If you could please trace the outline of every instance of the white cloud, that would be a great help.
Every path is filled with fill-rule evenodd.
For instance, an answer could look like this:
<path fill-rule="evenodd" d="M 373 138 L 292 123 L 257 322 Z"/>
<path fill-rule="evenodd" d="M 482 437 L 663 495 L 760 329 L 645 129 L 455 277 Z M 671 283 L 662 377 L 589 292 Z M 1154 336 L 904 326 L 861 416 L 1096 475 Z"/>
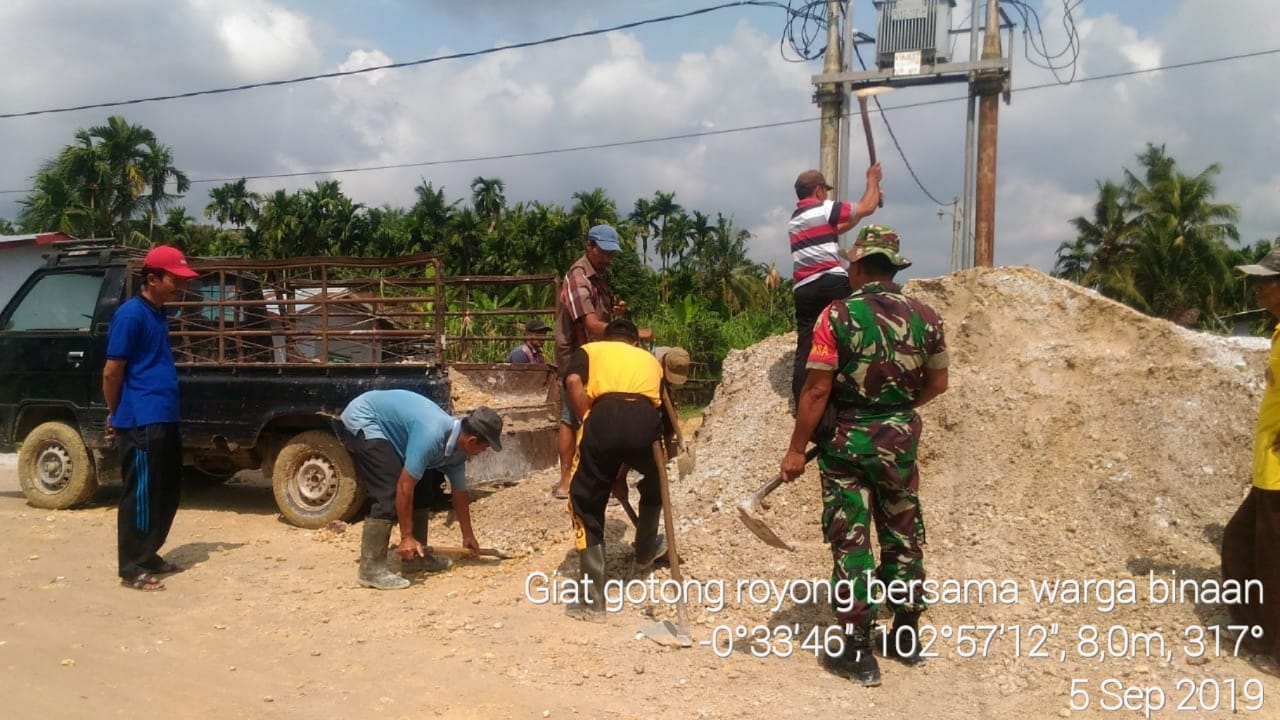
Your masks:
<path fill-rule="evenodd" d="M 319 53 L 311 38 L 310 23 L 306 16 L 263 0 L 190 0 L 195 22 L 210 29 L 221 44 L 226 57 L 242 78 L 250 80 L 265 80 L 276 79 L 313 66 L 319 58 Z"/>

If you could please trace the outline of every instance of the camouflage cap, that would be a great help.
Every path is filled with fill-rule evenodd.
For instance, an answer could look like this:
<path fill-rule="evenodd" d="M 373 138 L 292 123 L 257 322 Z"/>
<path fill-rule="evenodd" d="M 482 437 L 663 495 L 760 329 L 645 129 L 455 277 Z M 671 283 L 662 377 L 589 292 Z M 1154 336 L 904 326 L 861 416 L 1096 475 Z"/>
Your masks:
<path fill-rule="evenodd" d="M 1236 270 L 1241 273 L 1254 276 L 1273 276 L 1280 275 L 1280 248 L 1275 248 L 1255 264 L 1243 265 L 1236 266 Z"/>
<path fill-rule="evenodd" d="M 909 267 L 912 263 L 899 252 L 900 241 L 897 232 L 888 226 L 876 225 L 868 225 L 863 227 L 853 245 L 848 252 L 848 258 L 851 263 L 855 263 L 868 256 L 876 254 L 884 255 L 900 270 Z"/>

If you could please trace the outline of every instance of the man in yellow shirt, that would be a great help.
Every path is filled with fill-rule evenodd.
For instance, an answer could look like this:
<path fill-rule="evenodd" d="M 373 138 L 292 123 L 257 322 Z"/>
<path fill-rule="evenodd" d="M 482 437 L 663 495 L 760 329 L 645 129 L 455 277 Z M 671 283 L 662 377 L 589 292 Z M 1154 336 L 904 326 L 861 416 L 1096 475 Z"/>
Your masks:
<path fill-rule="evenodd" d="M 1248 495 L 1225 527 L 1222 550 L 1222 568 L 1224 579 L 1244 585 L 1249 580 L 1261 581 L 1263 589 L 1261 597 L 1254 601 L 1227 605 L 1234 624 L 1260 626 L 1263 632 L 1261 643 L 1250 643 L 1280 662 L 1280 385 L 1280 328 L 1273 334 L 1254 446 L 1253 483 Z M 1254 289 L 1258 305 L 1280 319 L 1280 247 L 1252 265 L 1237 266 L 1238 271 L 1248 276 Z"/>
<path fill-rule="evenodd" d="M 615 479 L 623 464 L 643 474 L 638 487 L 640 495 L 635 543 L 636 564 L 644 568 L 666 553 L 665 539 L 656 533 L 662 509 L 658 470 L 652 447 L 662 436 L 661 399 L 662 366 L 652 354 L 636 346 L 639 331 L 629 320 L 619 319 L 608 323 L 602 341 L 587 343 L 573 353 L 565 373 L 565 387 L 570 408 L 583 420 L 578 442 L 578 457 L 570 487 L 571 514 L 584 589 L 580 602 L 566 609 L 570 615 L 580 619 L 596 620 L 603 619 L 605 574 L 604 531 L 605 511 Z"/>

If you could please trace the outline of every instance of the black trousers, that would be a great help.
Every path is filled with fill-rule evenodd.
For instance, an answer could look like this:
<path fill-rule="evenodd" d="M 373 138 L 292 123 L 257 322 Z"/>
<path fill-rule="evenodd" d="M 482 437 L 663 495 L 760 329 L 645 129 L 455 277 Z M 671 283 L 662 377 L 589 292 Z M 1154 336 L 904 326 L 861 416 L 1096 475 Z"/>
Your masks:
<path fill-rule="evenodd" d="M 659 410 L 643 397 L 627 395 L 606 395 L 597 400 L 583 425 L 578 450 L 578 464 L 570 486 L 570 499 L 576 547 L 580 550 L 603 543 L 605 513 L 613 484 L 623 463 L 641 473 L 643 477 L 638 486 L 641 506 L 661 507 L 661 493 L 656 462 L 653 453 L 653 443 L 660 439 L 661 421 Z"/>
<path fill-rule="evenodd" d="M 812 346 L 813 330 L 819 316 L 832 301 L 849 297 L 852 290 L 847 276 L 826 274 L 807 284 L 795 289 L 794 293 L 796 326 L 798 338 L 793 370 L 792 395 L 797 402 L 807 371 L 805 366 Z"/>
<path fill-rule="evenodd" d="M 130 581 L 147 570 L 146 566 L 155 564 L 159 550 L 167 539 L 179 505 L 182 467 L 182 444 L 177 423 L 162 423 L 117 430 L 117 448 L 120 454 L 123 488 L 118 510 L 118 560 L 120 577 Z"/>
<path fill-rule="evenodd" d="M 338 430 L 339 439 L 352 455 L 358 481 L 362 482 L 372 503 L 369 518 L 397 521 L 395 503 L 397 482 L 405 463 L 392 443 L 384 439 L 368 439 L 361 433 L 353 435 L 343 427 Z M 438 509 L 446 503 L 446 496 L 442 488 L 444 477 L 440 471 L 428 469 L 415 485 L 413 503 L 414 509 Z"/>
<path fill-rule="evenodd" d="M 1261 626 L 1263 630 L 1262 645 L 1276 660 L 1280 660 L 1280 490 L 1262 490 L 1254 485 L 1225 527 L 1221 555 L 1224 580 L 1234 580 L 1242 585 L 1249 580 L 1259 580 L 1262 585 L 1262 597 L 1253 602 L 1226 605 L 1234 624 Z"/>

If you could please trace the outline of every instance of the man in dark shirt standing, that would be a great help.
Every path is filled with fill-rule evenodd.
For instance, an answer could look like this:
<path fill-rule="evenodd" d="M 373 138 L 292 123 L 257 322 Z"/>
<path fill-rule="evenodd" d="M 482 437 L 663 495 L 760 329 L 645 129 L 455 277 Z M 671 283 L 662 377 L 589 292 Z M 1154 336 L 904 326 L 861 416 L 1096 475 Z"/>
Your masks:
<path fill-rule="evenodd" d="M 182 252 L 173 246 L 159 245 L 146 254 L 143 264 L 142 286 L 139 294 L 122 304 L 111 321 L 103 377 L 103 394 L 109 412 L 105 437 L 117 441 L 124 487 L 118 510 L 118 571 L 124 587 L 155 592 L 165 587 L 156 575 L 178 571 L 178 567 L 164 560 L 158 553 L 167 538 L 178 508 L 182 466 L 182 447 L 179 429 L 178 378 L 169 340 L 168 324 L 162 306 L 180 297 L 188 280 L 199 276 L 187 264 Z"/>
<path fill-rule="evenodd" d="M 573 353 L 589 341 L 601 339 L 607 325 L 614 315 L 625 311 L 625 303 L 614 299 L 604 272 L 621 248 L 617 231 L 609 225 L 595 225 L 588 231 L 585 253 L 567 271 L 556 303 L 555 338 L 557 368 L 562 382 L 566 376 L 569 360 Z M 562 394 L 562 405 L 558 441 L 561 476 L 558 484 L 552 488 L 552 495 L 559 500 L 569 498 L 570 474 L 575 451 L 576 435 L 581 422 Z"/>

